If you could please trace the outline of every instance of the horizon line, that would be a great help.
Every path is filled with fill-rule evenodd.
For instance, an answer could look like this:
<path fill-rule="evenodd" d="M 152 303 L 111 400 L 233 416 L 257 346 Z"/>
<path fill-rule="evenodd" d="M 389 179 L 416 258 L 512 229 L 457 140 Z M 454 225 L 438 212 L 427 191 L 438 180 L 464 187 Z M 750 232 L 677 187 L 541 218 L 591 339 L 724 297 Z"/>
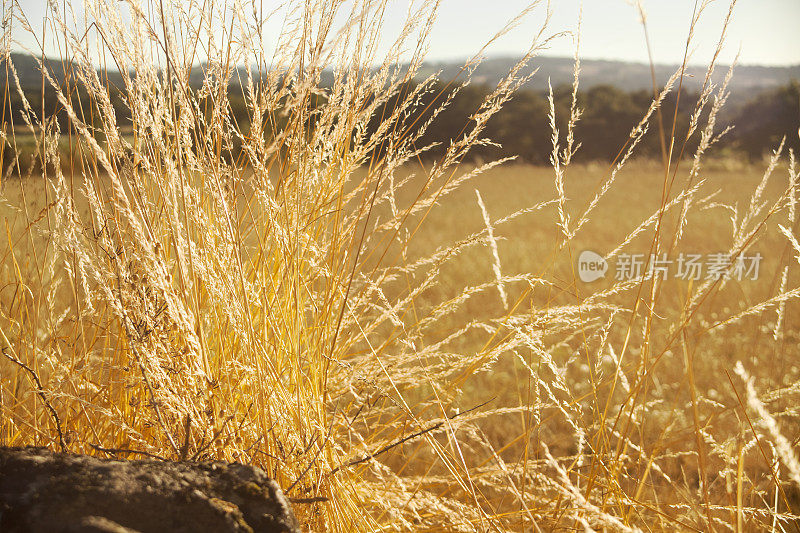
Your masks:
<path fill-rule="evenodd" d="M 602 62 L 644 66 L 649 67 L 650 63 L 645 60 L 628 59 L 591 56 L 579 56 L 580 62 Z M 785 69 L 800 68 L 800 61 L 792 63 L 752 63 L 736 62 L 736 68 L 768 68 Z M 445 56 L 427 58 L 423 61 L 423 65 L 427 63 L 462 64 L 467 62 L 470 58 L 466 56 Z M 523 57 L 523 53 L 508 52 L 496 52 L 485 55 L 481 61 L 507 59 L 512 60 Z M 533 57 L 530 61 L 534 61 L 538 58 L 574 61 L 574 56 L 565 55 L 547 54 L 543 53 Z M 8 55 L 21 55 L 36 58 L 42 57 L 39 54 L 35 55 L 26 50 L 10 50 Z M 682 62 L 661 62 L 655 61 L 652 66 L 675 68 L 681 66 Z M 708 62 L 690 61 L 685 65 L 689 68 L 708 68 Z M 45 54 L 45 59 L 63 61 L 61 57 Z M 730 67 L 732 62 L 716 62 L 717 67 Z M 205 65 L 208 61 L 199 61 L 194 65 Z M 245 67 L 247 65 L 241 64 L 237 68 Z M 111 68 L 110 71 L 116 71 L 116 68 Z M 406 61 L 399 64 L 407 64 Z M 100 68 L 99 64 L 94 67 Z"/>

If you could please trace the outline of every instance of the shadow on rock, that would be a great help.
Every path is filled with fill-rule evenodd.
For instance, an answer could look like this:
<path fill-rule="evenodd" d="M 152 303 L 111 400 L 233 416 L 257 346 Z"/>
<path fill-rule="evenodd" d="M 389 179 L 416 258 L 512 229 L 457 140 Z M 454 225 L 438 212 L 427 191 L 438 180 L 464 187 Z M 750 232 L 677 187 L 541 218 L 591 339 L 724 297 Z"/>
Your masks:
<path fill-rule="evenodd" d="M 82 455 L 60 454 L 41 448 L 0 448 L 0 531 L 7 533 L 147 533 L 168 532 L 217 533 L 236 532 L 293 533 L 300 531 L 290 504 L 276 483 L 259 468 L 227 463 L 180 463 L 152 460 L 125 461 L 101 459 Z"/>

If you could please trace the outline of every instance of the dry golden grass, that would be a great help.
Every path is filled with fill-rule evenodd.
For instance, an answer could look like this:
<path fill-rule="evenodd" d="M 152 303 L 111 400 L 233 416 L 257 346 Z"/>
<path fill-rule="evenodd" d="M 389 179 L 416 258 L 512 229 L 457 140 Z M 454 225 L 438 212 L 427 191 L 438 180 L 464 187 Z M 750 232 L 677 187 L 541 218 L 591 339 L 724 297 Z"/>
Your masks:
<path fill-rule="evenodd" d="M 705 160 L 704 154 L 720 133 L 714 121 L 727 87 L 708 87 L 698 102 L 692 135 L 702 140 L 696 154 L 682 154 L 686 139 L 665 137 L 672 146 L 659 164 L 629 161 L 638 140 L 657 113 L 661 92 L 613 166 L 572 164 L 580 133 L 580 109 L 573 107 L 568 131 L 554 131 L 552 168 L 464 164 L 484 125 L 522 81 L 512 71 L 439 160 L 421 165 L 413 91 L 375 133 L 366 128 L 379 105 L 411 77 L 422 58 L 436 5 L 425 2 L 410 16 L 405 40 L 383 60 L 373 55 L 384 2 L 368 2 L 347 15 L 343 32 L 331 32 L 338 4 L 322 0 L 295 6 L 273 59 L 254 46 L 262 14 L 239 8 L 218 50 L 208 37 L 220 29 L 192 2 L 185 12 L 135 11 L 128 23 L 115 6 L 91 2 L 89 13 L 118 67 L 139 73 L 124 82 L 134 130 L 122 136 L 87 49 L 69 21 L 51 14 L 81 69 L 70 82 L 90 90 L 94 109 L 75 109 L 69 87 L 58 87 L 73 124 L 65 133 L 28 115 L 48 169 L 44 177 L 3 181 L 2 216 L 5 226 L 0 273 L 0 411 L 0 444 L 34 444 L 99 455 L 232 460 L 262 465 L 298 503 L 299 516 L 309 531 L 789 530 L 798 528 L 798 320 L 797 165 L 781 148 L 760 168 Z M 576 260 L 585 248 L 617 260 L 625 253 L 764 255 L 758 280 L 649 278 L 580 282 Z M 227 75 L 238 62 L 273 67 L 244 82 L 252 122 L 245 132 L 227 119 Z M 184 84 L 197 47 L 204 45 L 214 74 L 197 93 Z M 66 134 L 79 138 L 77 156 L 65 166 L 56 147 Z M 236 138 L 243 144 L 246 161 L 230 162 L 222 156 Z M 395 66 L 403 45 L 418 52 L 407 70 Z M 335 87 L 321 88 L 320 72 L 334 65 Z M 546 39 L 544 28 L 522 62 L 529 61 Z M 200 96 L 211 96 L 212 109 L 197 109 Z M 308 103 L 322 94 L 326 102 L 313 111 Z M 664 91 L 680 83 L 680 70 Z"/>

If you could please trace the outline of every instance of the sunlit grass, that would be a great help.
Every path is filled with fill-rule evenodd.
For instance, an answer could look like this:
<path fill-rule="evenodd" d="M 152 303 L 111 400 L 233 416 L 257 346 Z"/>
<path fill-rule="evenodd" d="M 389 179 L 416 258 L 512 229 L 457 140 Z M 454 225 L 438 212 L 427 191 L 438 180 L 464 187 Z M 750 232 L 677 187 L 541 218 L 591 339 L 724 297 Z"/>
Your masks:
<path fill-rule="evenodd" d="M 484 143 L 480 130 L 522 81 L 512 71 L 436 161 L 418 144 L 417 95 L 435 80 L 407 86 L 423 57 L 435 4 L 425 3 L 409 17 L 406 38 L 383 59 L 375 55 L 382 1 L 348 12 L 344 33 L 331 31 L 338 2 L 317 1 L 291 12 L 274 58 L 255 45 L 262 13 L 239 9 L 220 49 L 206 48 L 212 75 L 200 90 L 185 85 L 195 53 L 220 28 L 193 3 L 183 12 L 141 11 L 125 22 L 115 7 L 93 2 L 91 14 L 117 66 L 138 76 L 125 78 L 125 96 L 134 121 L 133 130 L 120 130 L 88 49 L 69 24 L 60 29 L 82 71 L 68 81 L 53 80 L 72 119 L 67 132 L 29 116 L 34 145 L 48 162 L 43 175 L 3 181 L 4 234 L 0 278 L 0 371 L 0 443 L 124 457 L 146 454 L 172 459 L 241 461 L 261 466 L 285 488 L 307 530 L 684 530 L 789 528 L 798 521 L 797 423 L 798 367 L 796 164 L 779 146 L 773 159 L 758 167 L 704 159 L 704 151 L 718 140 L 714 121 L 727 89 L 708 86 L 697 103 L 693 134 L 701 139 L 696 154 L 680 154 L 686 139 L 672 138 L 674 156 L 657 163 L 628 159 L 656 115 L 660 94 L 613 164 L 574 165 L 571 160 L 580 138 L 580 110 L 573 106 L 567 131 L 553 131 L 553 167 L 537 168 L 505 163 L 469 164 L 469 148 Z M 577 256 L 587 248 L 616 261 L 621 253 L 763 254 L 757 280 L 613 279 L 584 283 L 577 277 Z M 230 120 L 226 76 L 238 63 L 263 66 L 242 84 L 250 117 L 246 126 Z M 73 84 L 91 92 L 92 110 L 71 105 Z M 402 97 L 394 114 L 375 117 L 382 103 L 398 91 Z M 68 163 L 59 148 L 65 137 L 77 139 Z M 398 67 L 402 48 L 418 51 L 408 67 Z M 322 87 L 322 68 L 334 68 L 335 85 Z M 522 62 L 529 61 L 546 41 L 545 29 Z M 681 81 L 678 71 L 665 91 Z"/>

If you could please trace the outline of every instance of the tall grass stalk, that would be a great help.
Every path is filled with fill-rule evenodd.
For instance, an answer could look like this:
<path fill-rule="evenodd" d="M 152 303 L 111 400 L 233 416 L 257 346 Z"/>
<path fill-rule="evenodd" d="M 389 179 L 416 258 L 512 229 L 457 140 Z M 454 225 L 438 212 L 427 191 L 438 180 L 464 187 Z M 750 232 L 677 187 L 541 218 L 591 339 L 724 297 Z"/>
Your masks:
<path fill-rule="evenodd" d="M 461 192 L 508 160 L 471 165 L 470 148 L 492 143 L 482 135 L 485 125 L 532 75 L 527 66 L 550 41 L 549 6 L 537 1 L 523 14 L 543 21 L 518 65 L 495 87 L 437 159 L 419 141 L 475 70 L 483 50 L 464 65 L 464 82 L 437 85 L 436 75 L 418 80 L 440 2 L 412 2 L 400 34 L 388 39 L 383 30 L 388 0 L 290 2 L 283 10 L 242 2 L 85 1 L 50 4 L 45 26 L 60 51 L 66 78 L 54 77 L 54 61 L 33 50 L 69 121 L 65 129 L 27 102 L 23 113 L 43 159 L 43 198 L 28 198 L 38 176 L 4 184 L 5 236 L 0 291 L 0 412 L 0 444 L 46 446 L 105 456 L 237 461 L 261 466 L 284 487 L 308 531 L 753 530 L 799 527 L 796 443 L 800 368 L 786 359 L 797 353 L 797 172 L 793 153 L 788 167 L 779 146 L 745 205 L 725 203 L 704 179 L 704 155 L 726 132 L 715 124 L 728 88 L 711 82 L 716 50 L 686 138 L 666 134 L 661 198 L 640 221 L 616 213 L 626 230 L 603 252 L 608 260 L 633 251 L 672 252 L 707 230 L 703 216 L 729 225 L 715 241 L 733 259 L 724 274 L 732 274 L 737 258 L 767 242 L 779 284 L 759 291 L 724 275 L 683 284 L 657 276 L 584 284 L 575 271 L 577 253 L 593 242 L 604 205 L 617 190 L 636 149 L 669 92 L 683 80 L 683 68 L 667 82 L 590 195 L 580 195 L 571 185 L 580 135 L 577 52 L 573 101 L 564 136 L 550 97 L 555 191 L 536 186 L 536 201 L 496 217 L 495 197 L 479 193 L 457 211 L 480 221 L 451 242 L 426 247 L 432 221 Z M 504 259 L 515 246 L 529 246 L 519 225 L 528 219 L 557 228 L 533 270 Z M 9 55 L 16 31 L 32 31 L 15 0 L 4 1 L 6 91 L 23 92 Z M 134 125 L 122 129 L 112 103 L 111 70 L 121 73 L 121 95 Z M 229 87 L 240 88 L 246 104 L 246 124 L 230 112 Z M 439 96 L 425 121 L 419 120 L 424 94 Z M 696 26 L 707 2 L 701 2 L 690 23 L 687 60 Z M 772 358 L 785 362 L 778 377 L 762 364 Z M 15 132 L 4 124 L 3 146 L 15 147 Z M 774 186 L 775 175 L 788 172 L 789 185 Z M 66 138 L 73 147 L 67 162 L 59 146 Z M 265 33 L 279 16 L 279 36 Z M 699 136 L 695 154 L 684 151 Z M 498 37 L 522 21 L 516 17 Z"/>

